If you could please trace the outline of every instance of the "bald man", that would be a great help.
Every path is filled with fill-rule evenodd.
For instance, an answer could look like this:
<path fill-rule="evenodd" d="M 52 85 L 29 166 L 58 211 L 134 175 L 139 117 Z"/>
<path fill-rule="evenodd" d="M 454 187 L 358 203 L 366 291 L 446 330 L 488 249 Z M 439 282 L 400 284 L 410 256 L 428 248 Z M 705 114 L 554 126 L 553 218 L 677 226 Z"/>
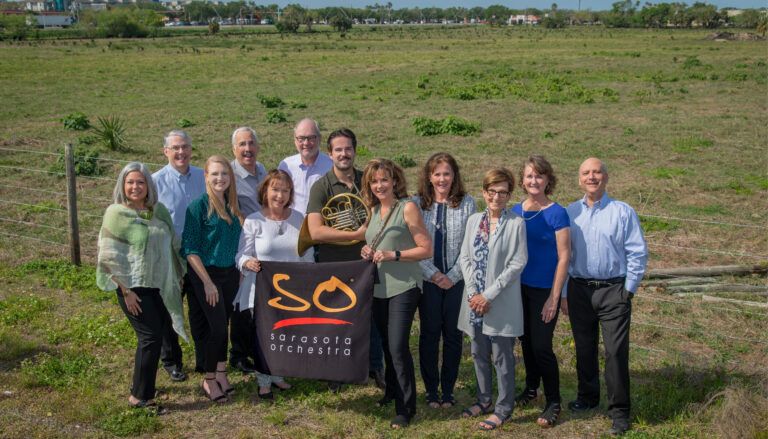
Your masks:
<path fill-rule="evenodd" d="M 596 158 L 589 158 L 582 163 L 579 170 L 579 185 L 585 194 L 582 199 L 569 205 L 567 211 L 570 218 L 572 255 L 569 270 L 570 279 L 562 295 L 568 299 L 561 301 L 562 310 L 570 318 L 576 351 L 578 386 L 577 399 L 567 405 L 571 411 L 580 412 L 592 409 L 599 405 L 600 394 L 598 348 L 599 327 L 602 329 L 605 352 L 605 376 L 609 416 L 613 419 L 609 434 L 620 435 L 630 429 L 629 332 L 633 297 L 644 274 L 648 255 L 647 248 L 637 214 L 628 204 L 610 198 L 607 193 L 608 171 L 604 163 Z"/>

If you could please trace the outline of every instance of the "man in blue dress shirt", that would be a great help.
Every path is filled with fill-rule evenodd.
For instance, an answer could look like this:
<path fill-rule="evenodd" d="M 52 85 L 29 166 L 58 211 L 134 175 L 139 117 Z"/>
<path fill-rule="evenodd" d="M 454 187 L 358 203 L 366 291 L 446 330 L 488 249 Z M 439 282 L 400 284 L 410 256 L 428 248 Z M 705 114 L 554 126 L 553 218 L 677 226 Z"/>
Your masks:
<path fill-rule="evenodd" d="M 648 257 L 647 248 L 637 214 L 628 204 L 610 198 L 606 192 L 608 173 L 605 165 L 598 158 L 588 158 L 579 168 L 579 185 L 586 194 L 582 199 L 569 205 L 567 211 L 570 218 L 572 254 L 569 270 L 570 279 L 564 294 L 568 299 L 561 301 L 562 311 L 570 317 L 576 350 L 578 385 L 577 399 L 569 403 L 569 409 L 576 413 L 598 407 L 600 395 L 598 349 L 599 328 L 602 329 L 605 352 L 605 376 L 609 414 L 612 419 L 611 434 L 620 435 L 630 429 L 629 333 L 631 317 L 632 299 L 644 274 Z"/>
<path fill-rule="evenodd" d="M 235 158 L 231 163 L 236 181 L 239 207 L 243 215 L 247 217 L 261 208 L 258 202 L 258 193 L 260 185 L 266 177 L 267 172 L 263 164 L 257 160 L 261 148 L 256 131 L 249 127 L 238 127 L 232 134 L 232 150 Z M 231 347 L 229 358 L 230 366 L 246 374 L 253 373 L 256 366 L 248 359 L 254 357 L 255 335 L 256 327 L 250 310 L 239 310 L 237 303 L 230 322 L 230 343 Z"/>
<path fill-rule="evenodd" d="M 184 228 L 186 208 L 189 203 L 205 193 L 204 173 L 202 169 L 189 165 L 192 153 L 191 140 L 187 133 L 181 130 L 173 130 L 164 137 L 163 152 L 169 164 L 153 174 L 152 178 L 157 188 L 158 199 L 168 210 L 171 216 L 176 235 L 180 240 Z M 204 315 L 199 307 L 198 301 L 194 299 L 190 284 L 185 276 L 182 294 L 186 294 L 189 308 L 190 329 L 195 346 L 196 365 L 194 370 L 203 371 L 203 347 L 202 342 L 207 325 Z M 186 379 L 182 366 L 182 354 L 177 335 L 171 330 L 163 338 L 161 357 L 164 367 L 173 381 L 182 381 Z"/>

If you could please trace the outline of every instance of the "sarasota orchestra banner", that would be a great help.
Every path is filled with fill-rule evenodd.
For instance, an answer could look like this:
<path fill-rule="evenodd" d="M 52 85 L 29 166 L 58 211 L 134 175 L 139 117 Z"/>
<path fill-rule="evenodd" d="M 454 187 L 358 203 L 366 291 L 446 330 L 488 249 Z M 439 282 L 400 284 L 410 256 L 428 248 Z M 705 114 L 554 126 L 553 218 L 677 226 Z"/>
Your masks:
<path fill-rule="evenodd" d="M 255 306 L 258 343 L 262 354 L 260 369 L 269 374 L 353 383 L 365 381 L 368 375 L 371 310 L 375 265 L 368 261 L 361 260 L 350 262 L 312 263 L 261 262 L 261 270 L 257 277 Z"/>

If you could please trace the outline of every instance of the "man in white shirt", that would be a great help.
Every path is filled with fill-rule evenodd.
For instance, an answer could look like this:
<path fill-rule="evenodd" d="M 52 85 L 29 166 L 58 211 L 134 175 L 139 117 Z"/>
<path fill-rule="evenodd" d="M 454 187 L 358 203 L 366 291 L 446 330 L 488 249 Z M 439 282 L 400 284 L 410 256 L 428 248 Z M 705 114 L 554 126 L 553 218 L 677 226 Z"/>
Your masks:
<path fill-rule="evenodd" d="M 321 134 L 316 120 L 305 118 L 298 122 L 294 130 L 294 141 L 298 154 L 287 157 L 279 164 L 278 169 L 283 170 L 291 176 L 294 187 L 294 200 L 292 208 L 304 214 L 308 203 L 310 190 L 314 183 L 333 168 L 333 162 L 328 155 L 320 152 Z"/>

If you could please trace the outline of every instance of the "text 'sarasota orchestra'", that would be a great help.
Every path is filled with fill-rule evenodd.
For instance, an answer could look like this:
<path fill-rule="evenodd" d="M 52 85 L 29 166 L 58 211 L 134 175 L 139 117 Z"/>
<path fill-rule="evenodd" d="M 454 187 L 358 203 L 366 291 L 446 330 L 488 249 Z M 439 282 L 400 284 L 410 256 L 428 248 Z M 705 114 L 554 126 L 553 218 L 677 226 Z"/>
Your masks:
<path fill-rule="evenodd" d="M 304 118 L 292 131 L 297 152 L 269 171 L 257 160 L 261 145 L 254 129 L 236 128 L 231 137 L 233 159 L 218 154 L 207 158 L 203 169 L 191 165 L 192 141 L 187 133 L 176 129 L 165 136 L 162 151 L 169 163 L 152 175 L 144 164 L 132 161 L 121 170 L 99 236 L 97 284 L 106 291 L 116 290 L 118 302 L 138 338 L 129 403 L 164 414 L 168 409 L 156 403 L 156 376 L 160 361 L 172 381 L 186 381 L 178 337 L 186 338 L 182 297 L 186 297 L 196 373 L 202 374 L 201 390 L 212 402 L 225 403 L 236 390 L 227 377 L 229 368 L 257 376 L 259 398 L 272 400 L 274 391 L 288 391 L 292 386 L 277 371 L 289 370 L 269 360 L 270 327 L 259 324 L 262 291 L 270 281 L 259 280 L 268 264 L 290 262 L 303 272 L 349 261 L 376 269 L 362 320 L 368 377 L 383 391 L 378 406 L 394 406 L 393 429 L 407 426 L 416 416 L 417 387 L 414 362 L 409 341 L 415 313 L 419 310 L 419 367 L 428 408 L 438 410 L 463 405 L 462 417 L 478 417 L 477 429 L 496 430 L 511 418 L 514 407 L 535 403 L 543 393 L 543 410 L 535 422 L 544 428 L 556 425 L 562 409 L 558 362 L 552 348 L 553 334 L 560 312 L 570 319 L 576 351 L 577 395 L 566 407 L 574 413 L 594 409 L 600 404 L 598 341 L 601 331 L 605 350 L 604 375 L 611 434 L 622 434 L 630 428 L 629 331 L 633 298 L 646 268 L 647 248 L 637 215 L 628 204 L 609 198 L 607 165 L 597 158 L 587 158 L 578 169 L 578 183 L 585 195 L 565 208 L 550 199 L 560 179 L 544 156 L 531 155 L 513 171 L 502 166 L 487 170 L 482 181 L 483 210 L 465 189 L 458 162 L 448 152 L 435 153 L 426 161 L 411 197 L 402 168 L 383 157 L 355 166 L 357 139 L 352 131 L 343 127 L 330 133 L 324 143 L 317 122 Z M 331 377 L 326 383 L 333 393 L 343 389 L 345 361 L 352 361 L 350 337 L 312 337 L 298 332 L 293 335 L 277 334 L 287 352 L 338 354 Z M 477 386 L 475 401 L 457 401 L 454 390 L 458 376 L 464 335 L 469 336 Z M 355 305 L 354 276 L 322 273 L 353 300 L 351 305 L 333 309 L 321 303 L 326 292 L 318 286 L 312 297 L 316 306 L 335 315 Z M 286 310 L 307 310 L 311 302 L 289 292 L 278 281 L 291 277 L 280 274 L 273 286 L 287 296 L 268 300 Z M 302 317 L 282 320 L 271 328 L 305 324 L 350 327 L 351 320 Z M 516 392 L 514 344 L 520 340 L 526 373 Z M 291 297 L 306 305 L 289 307 Z"/>

